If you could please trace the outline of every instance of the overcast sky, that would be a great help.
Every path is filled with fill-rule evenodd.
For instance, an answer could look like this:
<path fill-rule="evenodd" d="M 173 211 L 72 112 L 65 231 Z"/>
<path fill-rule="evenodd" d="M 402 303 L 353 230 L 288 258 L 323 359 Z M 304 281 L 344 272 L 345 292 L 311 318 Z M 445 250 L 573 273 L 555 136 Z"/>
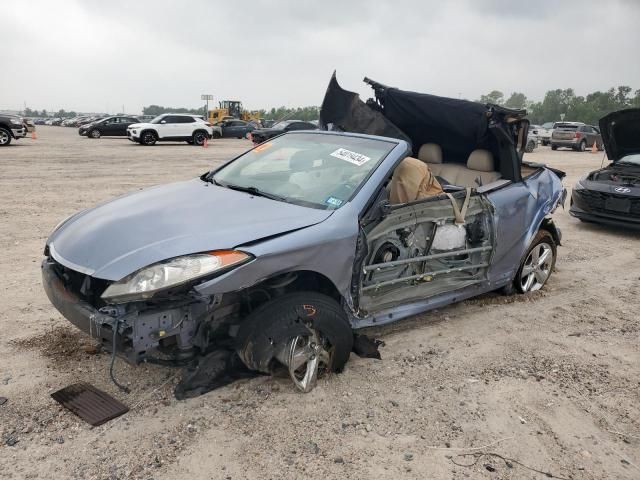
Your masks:
<path fill-rule="evenodd" d="M 0 109 L 21 109 L 24 104 L 34 109 L 120 112 L 139 113 L 144 105 L 199 107 L 201 93 L 212 93 L 216 100 L 240 99 L 247 108 L 319 105 L 334 68 L 343 87 L 368 97 L 370 91 L 361 81 L 365 75 L 386 84 L 409 90 L 473 99 L 493 89 L 524 92 L 530 99 L 540 100 L 548 89 L 573 87 L 579 95 L 623 84 L 640 90 L 640 0 L 577 1 L 533 0 L 402 1 L 348 0 L 217 1 L 115 0 L 28 1 L 11 2 L 0 14 Z"/>

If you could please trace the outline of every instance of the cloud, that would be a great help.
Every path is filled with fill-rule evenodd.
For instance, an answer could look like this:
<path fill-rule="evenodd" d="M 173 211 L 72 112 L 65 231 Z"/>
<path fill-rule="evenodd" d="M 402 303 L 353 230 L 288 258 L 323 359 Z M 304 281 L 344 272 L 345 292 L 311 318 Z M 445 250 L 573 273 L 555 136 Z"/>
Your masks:
<path fill-rule="evenodd" d="M 6 73 L 0 77 L 0 108 L 20 108 L 25 101 L 32 108 L 116 111 L 140 112 L 143 105 L 200 106 L 200 93 L 212 93 L 216 99 L 241 99 L 248 108 L 319 104 L 332 71 L 337 68 L 342 86 L 368 96 L 369 90 L 361 81 L 365 75 L 390 85 L 435 94 L 473 99 L 495 88 L 505 92 L 520 91 L 539 100 L 548 89 L 572 87 L 580 94 L 624 83 L 640 89 L 640 65 L 635 59 L 640 38 L 640 2 L 626 0 L 592 3 L 572 1 L 515 2 L 498 0 L 445 2 L 398 0 L 384 3 L 360 0 L 312 2 L 256 0 L 252 2 L 166 1 L 69 1 L 62 3 L 41 0 L 14 4 L 0 16 L 0 42 L 7 47 L 0 51 L 0 61 Z"/>

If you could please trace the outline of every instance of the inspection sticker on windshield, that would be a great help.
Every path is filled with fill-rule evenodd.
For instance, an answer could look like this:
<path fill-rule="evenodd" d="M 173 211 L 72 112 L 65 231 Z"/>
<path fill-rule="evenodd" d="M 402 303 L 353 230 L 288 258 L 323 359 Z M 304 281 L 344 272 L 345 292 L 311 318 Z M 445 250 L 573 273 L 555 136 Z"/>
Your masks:
<path fill-rule="evenodd" d="M 332 196 L 330 196 L 325 200 L 325 204 L 332 206 L 337 208 L 341 206 L 343 202 L 343 200 L 337 198 Z"/>
<path fill-rule="evenodd" d="M 365 163 L 372 159 L 366 156 L 343 148 L 340 148 L 330 154 L 330 155 L 339 159 L 349 162 L 358 166 L 361 166 Z"/>

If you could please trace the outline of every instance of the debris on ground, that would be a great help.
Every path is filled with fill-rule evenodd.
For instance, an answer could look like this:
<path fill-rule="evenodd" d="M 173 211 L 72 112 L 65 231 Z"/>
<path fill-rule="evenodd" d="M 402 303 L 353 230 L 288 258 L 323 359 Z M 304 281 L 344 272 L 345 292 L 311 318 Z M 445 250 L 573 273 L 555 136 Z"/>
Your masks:
<path fill-rule="evenodd" d="M 367 335 L 361 334 L 354 334 L 354 339 L 352 351 L 361 358 L 368 358 L 381 359 L 381 355 L 378 348 L 386 344 L 381 340 L 369 338 Z"/>
<path fill-rule="evenodd" d="M 196 397 L 213 390 L 229 384 L 240 379 L 252 378 L 261 374 L 248 369 L 241 360 L 235 351 L 230 350 L 220 349 L 198 358 L 196 364 L 186 368 L 181 381 L 175 388 L 174 393 L 175 397 L 179 400 Z"/>
<path fill-rule="evenodd" d="M 93 426 L 99 426 L 129 411 L 128 407 L 102 390 L 96 388 L 89 384 L 81 382 L 66 387 L 51 394 L 51 397 L 63 406 Z M 63 443 L 64 441 L 61 436 L 62 441 L 57 443 Z"/>

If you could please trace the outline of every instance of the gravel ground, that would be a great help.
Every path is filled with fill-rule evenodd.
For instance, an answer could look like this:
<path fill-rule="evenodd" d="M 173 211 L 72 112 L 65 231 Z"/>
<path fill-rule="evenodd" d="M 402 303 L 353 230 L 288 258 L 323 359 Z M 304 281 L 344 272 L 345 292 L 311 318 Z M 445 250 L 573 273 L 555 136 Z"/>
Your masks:
<path fill-rule="evenodd" d="M 171 393 L 180 371 L 153 365 L 129 366 L 118 360 L 116 374 L 132 388 L 129 395 L 119 392 L 108 380 L 109 355 L 95 352 L 90 340 L 67 323 L 49 303 L 41 287 L 39 265 L 46 236 L 67 215 L 123 193 L 156 184 L 191 178 L 250 146 L 247 140 L 213 140 L 207 149 L 179 144 L 161 144 L 147 149 L 122 139 L 89 140 L 78 136 L 73 128 L 38 127 L 38 140 L 25 139 L 0 150 L 0 324 L 0 396 L 9 398 L 0 408 L 0 478 L 218 479 L 323 477 L 327 478 L 514 479 L 548 477 L 532 468 L 563 479 L 640 479 L 640 234 L 582 223 L 560 210 L 554 217 L 565 234 L 555 273 L 544 290 L 528 296 L 487 295 L 369 332 L 385 341 L 381 361 L 352 358 L 343 373 L 323 379 L 310 395 L 297 394 L 285 379 L 262 377 L 242 381 L 195 399 L 176 401 Z M 87 381 L 115 396 L 132 408 L 128 414 L 97 428 L 89 426 L 54 402 L 48 394 L 76 381 Z M 602 154 L 555 151 L 542 147 L 526 157 L 566 170 L 569 187 L 584 173 L 601 165 Z"/>

